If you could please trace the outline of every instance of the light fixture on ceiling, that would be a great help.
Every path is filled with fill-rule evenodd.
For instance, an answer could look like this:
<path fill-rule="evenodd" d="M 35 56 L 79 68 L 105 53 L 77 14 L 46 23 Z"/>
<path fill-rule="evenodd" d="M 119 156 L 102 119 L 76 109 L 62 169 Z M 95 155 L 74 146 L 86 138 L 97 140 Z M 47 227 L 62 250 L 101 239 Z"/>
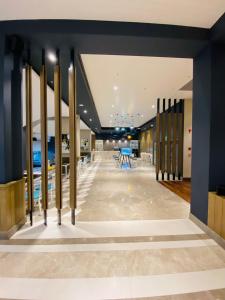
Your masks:
<path fill-rule="evenodd" d="M 131 139 L 132 138 L 131 135 L 128 135 L 128 139 Z"/>
<path fill-rule="evenodd" d="M 115 140 L 114 140 L 111 142 L 115 143 Z"/>
<path fill-rule="evenodd" d="M 115 85 L 113 88 L 115 91 L 118 90 L 118 86 Z"/>
<path fill-rule="evenodd" d="M 119 127 L 116 127 L 115 130 L 118 131 L 119 131 Z"/>
<path fill-rule="evenodd" d="M 80 107 L 83 107 L 85 105 L 83 104 L 79 104 Z"/>
<path fill-rule="evenodd" d="M 135 128 L 132 126 L 129 128 L 132 130 Z"/>
<path fill-rule="evenodd" d="M 121 140 L 120 140 L 117 142 L 121 143 Z"/>
<path fill-rule="evenodd" d="M 58 60 L 57 59 L 54 53 L 50 52 L 49 51 L 48 57 L 51 62 L 54 63 Z"/>
<path fill-rule="evenodd" d="M 123 142 L 127 143 L 127 140 L 126 140 Z"/>
<path fill-rule="evenodd" d="M 87 114 L 87 110 L 82 111 L 86 114 Z"/>
<path fill-rule="evenodd" d="M 109 140 L 106 140 L 106 143 L 109 143 Z"/>
<path fill-rule="evenodd" d="M 92 122 L 92 119 L 90 117 L 89 121 Z"/>
<path fill-rule="evenodd" d="M 152 127 L 154 127 L 154 124 L 149 125 Z"/>
<path fill-rule="evenodd" d="M 125 131 L 125 128 L 120 129 L 123 131 Z"/>

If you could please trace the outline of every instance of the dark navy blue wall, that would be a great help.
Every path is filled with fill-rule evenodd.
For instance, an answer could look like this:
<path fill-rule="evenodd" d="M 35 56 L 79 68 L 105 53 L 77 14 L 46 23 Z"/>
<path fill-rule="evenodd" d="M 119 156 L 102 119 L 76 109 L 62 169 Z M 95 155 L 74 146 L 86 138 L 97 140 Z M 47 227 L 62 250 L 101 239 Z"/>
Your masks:
<path fill-rule="evenodd" d="M 217 185 L 221 184 L 225 185 L 225 45 L 214 43 L 201 52 L 194 60 L 193 100 L 193 138 L 192 142 L 193 146 L 192 163 L 192 195 L 191 212 L 203 222 L 207 224 L 208 210 L 208 192 L 216 190 Z"/>
<path fill-rule="evenodd" d="M 191 213 L 193 214 L 205 223 L 207 222 L 208 198 L 209 167 L 209 156 L 210 134 L 210 116 L 211 94 L 211 47 L 210 46 L 194 59 L 193 94 L 193 113 L 192 148 L 192 192 Z"/>
<path fill-rule="evenodd" d="M 0 183 L 4 183 L 22 178 L 23 171 L 22 168 L 22 109 L 21 84 L 22 86 L 21 78 L 22 78 L 21 74 L 22 70 L 20 49 L 17 49 L 15 40 L 13 40 L 13 45 L 11 45 L 10 41 L 6 40 L 4 36 L 0 35 L 0 112 Z"/>

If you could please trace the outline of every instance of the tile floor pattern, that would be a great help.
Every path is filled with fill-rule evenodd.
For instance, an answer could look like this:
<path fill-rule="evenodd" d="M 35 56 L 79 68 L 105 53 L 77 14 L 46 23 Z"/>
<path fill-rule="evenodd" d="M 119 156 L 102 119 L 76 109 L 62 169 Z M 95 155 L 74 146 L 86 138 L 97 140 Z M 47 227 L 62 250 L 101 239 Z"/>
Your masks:
<path fill-rule="evenodd" d="M 48 226 L 44 227 L 42 219 L 37 216 L 35 224 L 32 228 L 27 224 L 8 241 L 0 241 L 0 299 L 41 299 L 45 300 L 72 299 L 115 299 L 196 300 L 225 299 L 225 251 L 210 238 L 188 218 L 189 212 L 189 204 L 155 181 L 154 171 L 151 167 L 139 165 L 135 168 L 130 170 L 120 170 L 113 161 L 97 161 L 80 174 L 78 182 L 78 208 L 76 212 L 77 223 L 75 227 L 70 224 L 70 212 L 67 206 L 69 198 L 69 183 L 65 179 L 63 188 L 64 204 L 62 226 L 57 226 L 56 209 L 49 209 Z"/>

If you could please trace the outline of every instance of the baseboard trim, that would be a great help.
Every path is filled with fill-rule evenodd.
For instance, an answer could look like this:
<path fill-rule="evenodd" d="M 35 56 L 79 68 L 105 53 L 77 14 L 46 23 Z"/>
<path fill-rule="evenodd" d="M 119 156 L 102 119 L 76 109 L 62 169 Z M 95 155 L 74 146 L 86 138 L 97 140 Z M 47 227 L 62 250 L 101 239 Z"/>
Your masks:
<path fill-rule="evenodd" d="M 0 231 L 0 240 L 7 240 L 11 238 L 26 222 L 26 216 L 25 218 L 21 220 L 18 224 L 16 224 L 13 226 L 7 231 Z"/>
<path fill-rule="evenodd" d="M 190 212 L 189 217 L 191 221 L 192 221 L 205 232 L 208 236 L 214 240 L 224 249 L 225 249 L 225 240 L 215 232 L 211 229 L 205 224 L 202 222 L 196 217 L 192 214 Z"/>

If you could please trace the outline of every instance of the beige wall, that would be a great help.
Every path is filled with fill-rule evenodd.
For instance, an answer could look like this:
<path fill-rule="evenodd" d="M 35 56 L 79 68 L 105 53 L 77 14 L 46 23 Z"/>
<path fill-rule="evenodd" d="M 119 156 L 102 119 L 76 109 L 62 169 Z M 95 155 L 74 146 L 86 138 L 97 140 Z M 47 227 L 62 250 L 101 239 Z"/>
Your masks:
<path fill-rule="evenodd" d="M 84 137 L 84 139 L 88 139 L 88 148 L 87 152 L 90 152 L 91 150 L 91 139 L 92 133 L 91 135 L 91 130 L 87 129 L 81 129 L 80 132 L 80 142 Z"/>
<path fill-rule="evenodd" d="M 151 148 L 153 147 L 153 129 L 150 129 L 141 133 L 140 142 L 140 152 L 147 152 L 149 153 Z"/>
<path fill-rule="evenodd" d="M 191 178 L 191 159 L 192 139 L 192 99 L 185 99 L 184 102 L 184 140 L 183 159 L 183 177 L 186 178 Z"/>
<path fill-rule="evenodd" d="M 76 125 L 77 141 L 77 157 L 80 157 L 80 117 L 81 116 L 77 115 L 76 120 Z M 63 117 L 62 120 L 62 134 L 69 134 L 69 118 L 67 117 Z"/>

